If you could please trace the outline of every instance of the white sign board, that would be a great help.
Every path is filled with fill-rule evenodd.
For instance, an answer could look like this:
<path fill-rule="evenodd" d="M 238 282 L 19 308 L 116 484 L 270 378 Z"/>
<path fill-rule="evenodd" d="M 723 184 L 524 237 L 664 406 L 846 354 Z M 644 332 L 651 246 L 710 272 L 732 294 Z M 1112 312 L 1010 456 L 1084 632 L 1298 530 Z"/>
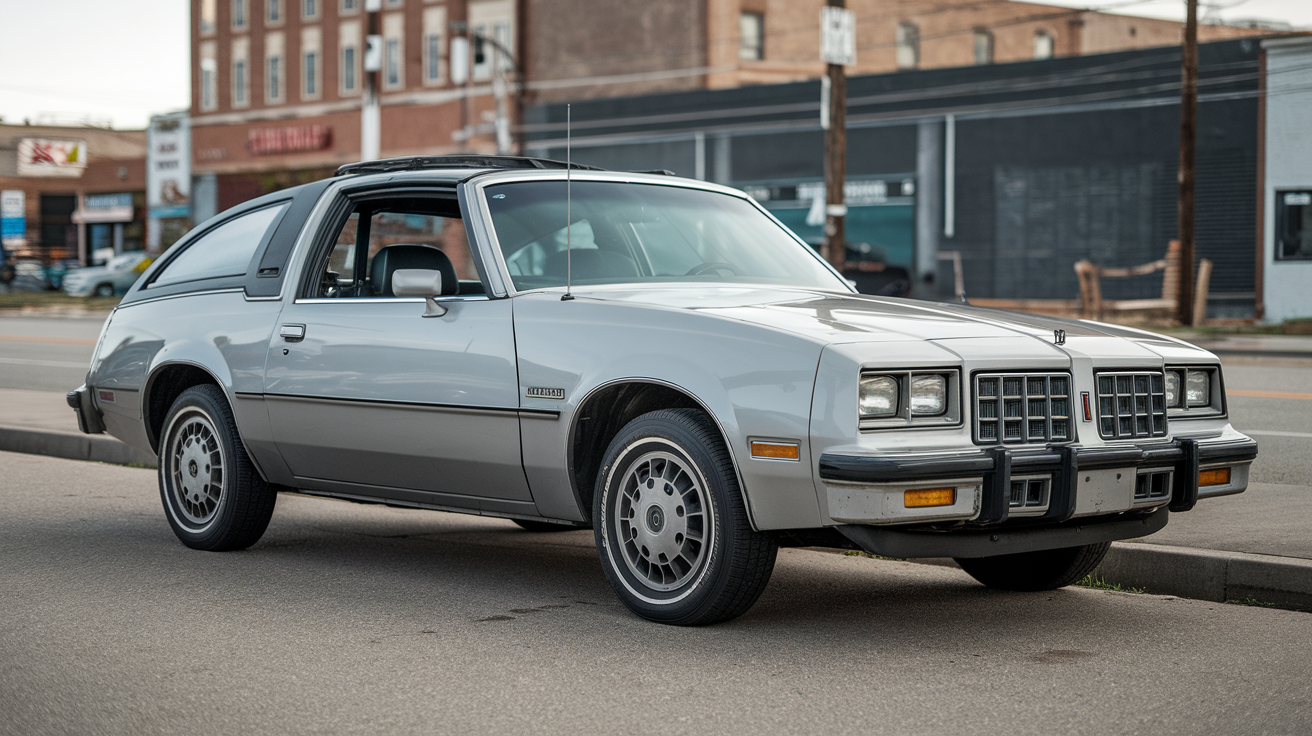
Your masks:
<path fill-rule="evenodd" d="M 851 65 L 856 63 L 855 18 L 852 12 L 844 8 L 826 6 L 821 8 L 821 60 L 826 63 L 842 65 Z"/>
<path fill-rule="evenodd" d="M 85 140 L 60 140 L 25 138 L 19 141 L 17 152 L 17 173 L 21 176 L 46 177 L 81 177 L 86 167 L 87 148 Z"/>
<path fill-rule="evenodd" d="M 147 204 L 152 218 L 168 218 L 187 217 L 190 213 L 190 167 L 191 155 L 189 133 L 189 118 L 184 114 L 152 116 L 148 134 L 147 175 Z"/>

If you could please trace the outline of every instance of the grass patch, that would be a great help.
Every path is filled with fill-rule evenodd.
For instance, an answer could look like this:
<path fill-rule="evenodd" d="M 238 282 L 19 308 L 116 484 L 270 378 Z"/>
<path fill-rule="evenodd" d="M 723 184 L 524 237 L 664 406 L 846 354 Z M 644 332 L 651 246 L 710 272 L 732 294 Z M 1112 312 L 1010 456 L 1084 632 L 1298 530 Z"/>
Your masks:
<path fill-rule="evenodd" d="M 1261 600 L 1251 597 L 1225 600 L 1225 603 L 1230 604 L 1250 606 L 1272 608 L 1278 607 L 1276 603 Z"/>
<path fill-rule="evenodd" d="M 1075 584 L 1079 586 L 1093 589 L 1127 593 L 1141 594 L 1146 592 L 1145 589 L 1126 586 L 1116 583 L 1110 583 L 1101 577 L 1090 574 Z"/>
<path fill-rule="evenodd" d="M 878 555 L 858 550 L 848 550 L 843 552 L 843 556 L 861 557 L 889 561 L 906 561 L 906 558 L 897 558 Z"/>

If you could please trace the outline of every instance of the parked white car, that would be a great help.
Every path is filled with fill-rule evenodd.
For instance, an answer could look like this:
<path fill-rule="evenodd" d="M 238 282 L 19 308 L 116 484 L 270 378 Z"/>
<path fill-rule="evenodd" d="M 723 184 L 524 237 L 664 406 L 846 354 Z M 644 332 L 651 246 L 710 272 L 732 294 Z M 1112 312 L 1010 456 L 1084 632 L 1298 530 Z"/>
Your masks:
<path fill-rule="evenodd" d="M 71 296 L 87 296 L 110 297 L 128 291 L 145 270 L 145 265 L 149 265 L 147 253 L 142 252 L 127 252 L 109 259 L 106 265 L 81 268 L 70 271 L 63 279 L 63 290 Z"/>

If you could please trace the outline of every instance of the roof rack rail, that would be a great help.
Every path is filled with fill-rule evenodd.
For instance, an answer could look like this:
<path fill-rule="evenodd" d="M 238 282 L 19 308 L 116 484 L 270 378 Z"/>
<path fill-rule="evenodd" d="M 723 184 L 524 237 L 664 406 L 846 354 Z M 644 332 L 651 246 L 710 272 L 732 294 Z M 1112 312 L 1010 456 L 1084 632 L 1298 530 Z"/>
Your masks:
<path fill-rule="evenodd" d="M 567 163 L 548 159 L 528 157 L 468 154 L 429 156 L 407 156 L 346 164 L 336 169 L 335 176 L 433 169 L 566 169 Z M 573 169 L 601 171 L 605 169 L 576 163 L 568 165 Z"/>
<path fill-rule="evenodd" d="M 666 169 L 651 169 L 647 170 L 635 170 L 630 173 L 656 175 L 673 176 L 677 176 L 676 172 Z"/>

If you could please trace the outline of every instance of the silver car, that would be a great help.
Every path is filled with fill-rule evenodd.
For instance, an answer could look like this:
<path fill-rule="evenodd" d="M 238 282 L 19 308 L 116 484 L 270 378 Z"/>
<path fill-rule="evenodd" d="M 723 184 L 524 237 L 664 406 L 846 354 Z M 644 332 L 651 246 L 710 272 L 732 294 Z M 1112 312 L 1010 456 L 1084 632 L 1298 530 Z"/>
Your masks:
<path fill-rule="evenodd" d="M 858 294 L 827 263 L 741 191 L 669 176 L 600 171 L 540 160 L 474 156 L 395 159 L 345 166 L 333 178 L 252 200 L 199 226 L 150 267 L 106 322 L 85 385 L 68 395 L 85 432 L 106 432 L 159 455 L 159 486 L 166 519 L 184 545 L 226 551 L 254 545 L 268 525 L 279 491 L 508 518 L 532 532 L 592 528 L 603 570 L 620 599 L 639 616 L 669 624 L 706 624 L 733 618 L 750 608 L 768 582 L 779 546 L 830 546 L 899 557 L 953 557 L 982 584 L 1007 590 L 1047 590 L 1076 582 L 1096 566 L 1112 541 L 1152 534 L 1200 499 L 1243 492 L 1258 446 L 1229 424 L 1220 363 L 1214 355 L 1169 337 L 1113 326 Z"/>
<path fill-rule="evenodd" d="M 124 253 L 111 257 L 102 265 L 74 269 L 65 274 L 62 280 L 62 289 L 71 296 L 86 296 L 111 297 L 130 289 L 144 271 L 144 264 L 149 260 L 145 252 L 136 251 Z"/>

